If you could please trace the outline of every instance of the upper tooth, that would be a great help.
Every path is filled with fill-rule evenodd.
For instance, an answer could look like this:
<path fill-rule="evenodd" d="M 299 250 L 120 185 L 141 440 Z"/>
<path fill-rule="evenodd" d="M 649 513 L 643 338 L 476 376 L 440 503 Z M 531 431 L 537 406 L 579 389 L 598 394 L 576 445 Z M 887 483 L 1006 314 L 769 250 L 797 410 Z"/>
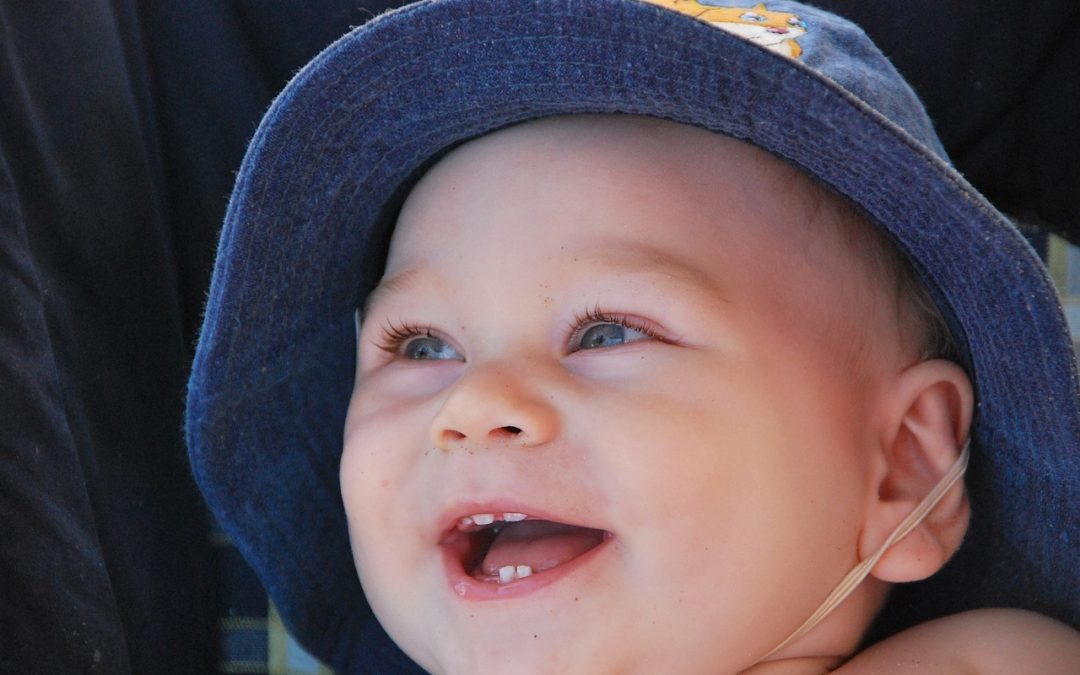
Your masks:
<path fill-rule="evenodd" d="M 495 520 L 494 514 L 488 513 L 483 514 L 476 514 L 471 517 L 472 521 L 477 525 L 484 526 L 492 524 Z"/>
<path fill-rule="evenodd" d="M 482 527 L 493 524 L 497 521 L 502 522 L 517 522 L 527 519 L 527 514 L 516 512 L 506 512 L 501 514 L 487 513 L 475 514 L 458 519 L 457 528 L 463 531 L 470 531 L 474 526 L 478 527 Z"/>

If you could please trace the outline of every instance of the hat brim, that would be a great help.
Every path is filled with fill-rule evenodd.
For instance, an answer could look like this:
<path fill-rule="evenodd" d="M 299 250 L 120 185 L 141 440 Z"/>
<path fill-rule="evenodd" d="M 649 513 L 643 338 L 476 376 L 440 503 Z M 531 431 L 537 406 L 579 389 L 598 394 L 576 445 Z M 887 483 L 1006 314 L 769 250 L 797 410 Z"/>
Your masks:
<path fill-rule="evenodd" d="M 332 45 L 295 77 L 269 110 L 248 150 L 229 206 L 189 391 L 187 428 L 193 471 L 212 509 L 266 585 L 287 624 L 308 648 L 342 672 L 383 664 L 381 672 L 407 667 L 372 619 L 354 570 L 337 477 L 345 414 L 355 375 L 354 313 L 380 275 L 397 203 L 426 166 L 452 146 L 507 125 L 555 114 L 622 113 L 667 118 L 743 139 L 794 163 L 862 207 L 913 261 L 957 337 L 978 397 L 968 481 L 975 513 L 969 538 L 957 558 L 923 592 L 912 588 L 899 623 L 987 604 L 1029 607 L 1080 624 L 1080 584 L 1076 570 L 1080 413 L 1076 366 L 1059 301 L 1040 262 L 1018 232 L 937 154 L 936 142 L 917 122 L 903 127 L 813 68 L 758 47 L 694 19 L 643 3 L 620 0 L 560 1 L 453 0 L 421 3 L 380 17 Z M 1062 554 L 1073 556 L 1070 573 L 1060 574 Z"/>

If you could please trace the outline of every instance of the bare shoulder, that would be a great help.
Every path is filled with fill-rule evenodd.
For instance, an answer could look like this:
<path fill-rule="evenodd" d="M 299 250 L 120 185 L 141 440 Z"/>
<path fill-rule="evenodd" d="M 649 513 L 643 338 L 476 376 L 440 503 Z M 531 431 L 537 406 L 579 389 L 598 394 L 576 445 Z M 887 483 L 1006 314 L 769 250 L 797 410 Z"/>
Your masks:
<path fill-rule="evenodd" d="M 872 646 L 855 656 L 836 672 L 846 675 L 905 673 L 955 673 L 989 675 L 1024 672 L 1069 675 L 1080 673 L 1080 633 L 1057 621 L 1031 612 L 1011 609 L 980 609 L 945 617 L 913 627 Z"/>

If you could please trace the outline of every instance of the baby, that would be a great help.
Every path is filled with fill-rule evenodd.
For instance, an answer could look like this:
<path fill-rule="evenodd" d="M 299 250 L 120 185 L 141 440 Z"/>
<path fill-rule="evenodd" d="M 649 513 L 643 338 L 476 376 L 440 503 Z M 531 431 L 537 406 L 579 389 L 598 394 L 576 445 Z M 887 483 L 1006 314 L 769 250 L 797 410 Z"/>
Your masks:
<path fill-rule="evenodd" d="M 1080 665 L 1080 637 L 1063 623 L 1001 604 L 1078 619 L 1075 535 L 1079 417 L 1075 363 L 1046 276 L 1014 230 L 944 163 L 917 101 L 859 32 L 835 17 L 789 3 L 721 8 L 711 2 L 460 2 L 421 4 L 375 21 L 331 47 L 289 85 L 253 142 L 230 209 L 188 402 L 193 465 L 209 502 L 261 576 L 286 620 L 307 646 L 342 672 L 396 672 L 413 668 L 375 629 L 367 606 L 410 660 L 436 673 L 567 673 L 1074 672 Z M 891 586 L 939 573 L 910 594 L 889 598 Z M 875 619 L 881 641 L 863 648 Z M 349 322 L 359 307 L 358 340 Z"/>

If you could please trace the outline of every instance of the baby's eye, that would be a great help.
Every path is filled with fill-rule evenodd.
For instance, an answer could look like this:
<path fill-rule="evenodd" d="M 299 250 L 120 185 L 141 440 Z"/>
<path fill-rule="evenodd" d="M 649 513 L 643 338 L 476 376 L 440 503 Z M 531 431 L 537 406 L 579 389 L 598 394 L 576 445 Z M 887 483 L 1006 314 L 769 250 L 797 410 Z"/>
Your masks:
<path fill-rule="evenodd" d="M 390 325 L 385 328 L 378 345 L 381 349 L 398 358 L 406 360 L 464 360 L 459 351 L 448 342 L 431 331 L 431 329 L 405 325 L 399 326 Z"/>
<path fill-rule="evenodd" d="M 401 354 L 405 359 L 414 360 L 462 360 L 456 349 L 438 337 L 430 335 L 420 335 L 405 342 L 401 347 Z"/>
<path fill-rule="evenodd" d="M 592 349 L 612 346 L 649 338 L 649 336 L 641 331 L 615 323 L 605 323 L 591 326 L 585 329 L 582 333 L 578 343 L 579 349 Z"/>
<path fill-rule="evenodd" d="M 574 329 L 571 335 L 569 347 L 570 352 L 610 347 L 639 341 L 659 338 L 653 326 L 647 321 L 637 317 L 620 314 L 608 314 L 597 308 L 575 318 Z"/>

